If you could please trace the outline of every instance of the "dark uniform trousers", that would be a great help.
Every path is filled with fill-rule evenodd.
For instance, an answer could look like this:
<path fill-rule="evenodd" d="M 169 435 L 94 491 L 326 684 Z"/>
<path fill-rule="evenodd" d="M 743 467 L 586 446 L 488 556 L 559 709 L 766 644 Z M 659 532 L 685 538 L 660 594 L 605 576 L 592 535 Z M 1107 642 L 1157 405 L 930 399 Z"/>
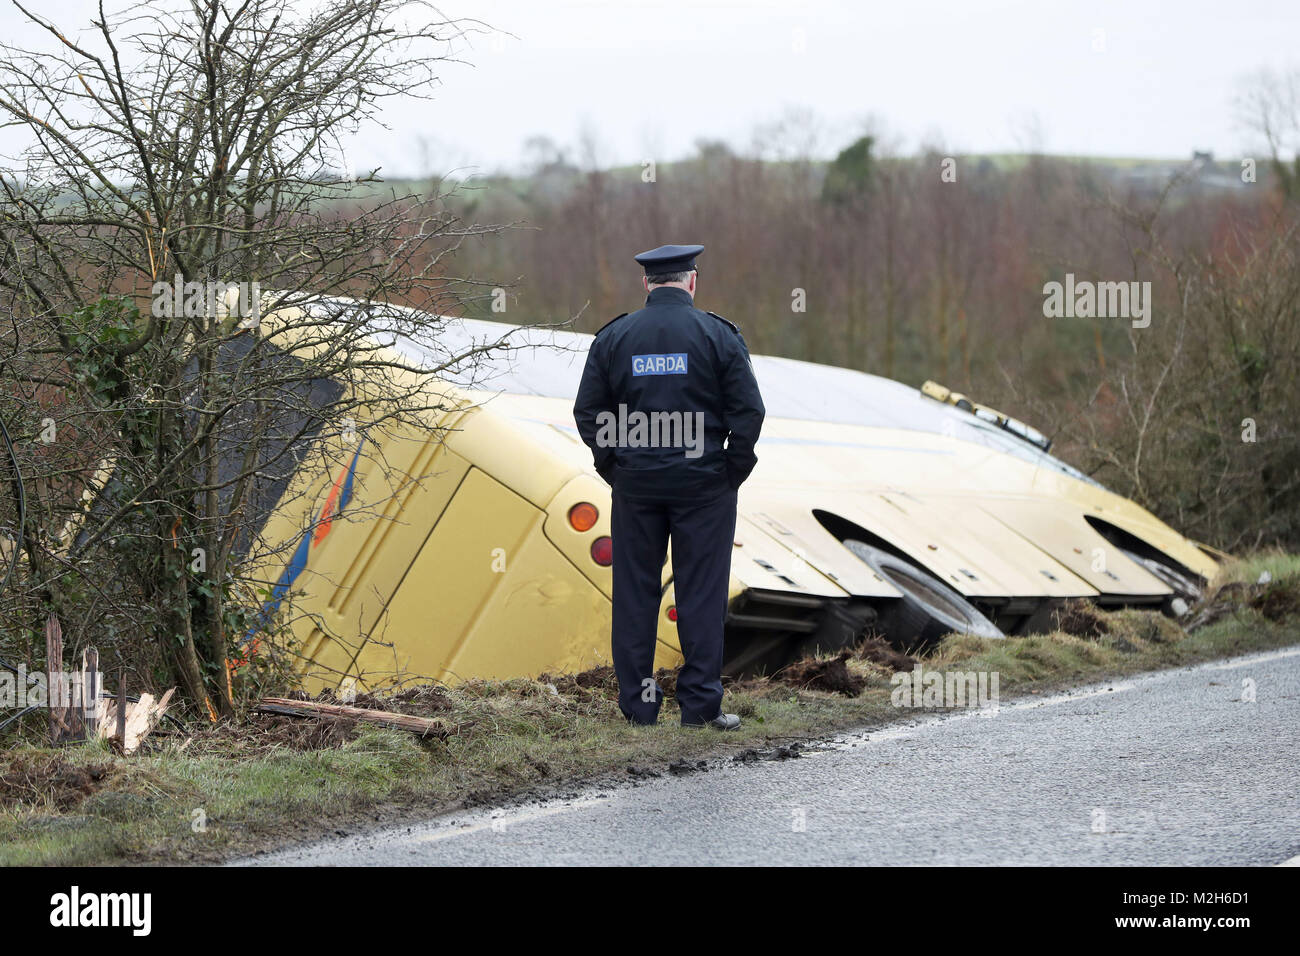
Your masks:
<path fill-rule="evenodd" d="M 736 522 L 737 492 L 729 489 L 713 497 L 633 497 L 619 493 L 616 482 L 612 499 L 613 579 L 613 609 L 612 655 L 619 686 L 620 707 L 628 720 L 645 725 L 656 722 L 663 694 L 652 678 L 658 620 L 663 595 L 662 572 L 670 536 L 672 543 L 672 567 L 678 635 L 685 662 L 677 676 L 676 693 L 684 724 L 708 721 L 720 714 L 723 692 L 720 677 L 731 558 Z"/>

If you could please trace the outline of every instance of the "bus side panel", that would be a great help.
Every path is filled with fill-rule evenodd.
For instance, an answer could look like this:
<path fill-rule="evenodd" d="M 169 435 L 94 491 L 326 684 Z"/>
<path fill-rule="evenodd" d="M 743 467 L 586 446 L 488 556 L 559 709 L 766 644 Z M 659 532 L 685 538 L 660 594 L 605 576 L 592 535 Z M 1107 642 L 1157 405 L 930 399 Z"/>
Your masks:
<path fill-rule="evenodd" d="M 311 546 L 307 566 L 296 582 L 292 613 L 311 689 L 335 686 L 351 668 L 359 650 L 467 472 L 470 464 L 449 451 L 436 435 L 404 434 L 385 441 L 382 449 L 361 455 L 353 502 Z"/>
<path fill-rule="evenodd" d="M 454 681 L 471 677 L 514 677 L 605 662 L 609 653 L 593 635 L 608 635 L 609 603 L 541 533 L 546 514 L 478 469 L 471 469 L 398 589 L 357 662 L 357 676 L 365 686 L 379 686 L 398 674 Z"/>
<path fill-rule="evenodd" d="M 497 678 L 534 677 L 543 673 L 575 673 L 610 662 L 610 632 L 611 610 L 609 599 L 563 557 L 543 534 L 540 521 L 531 527 L 491 601 L 485 605 L 448 667 L 448 677 L 480 676 Z"/>

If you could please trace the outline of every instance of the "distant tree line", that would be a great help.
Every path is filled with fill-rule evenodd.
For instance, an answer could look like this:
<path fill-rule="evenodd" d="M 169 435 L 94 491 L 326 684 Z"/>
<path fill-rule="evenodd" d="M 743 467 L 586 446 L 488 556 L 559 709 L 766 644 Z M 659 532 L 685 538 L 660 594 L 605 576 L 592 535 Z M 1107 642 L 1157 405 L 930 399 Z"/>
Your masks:
<path fill-rule="evenodd" d="M 1248 164 L 1227 160 L 1143 167 L 1032 156 L 996 158 L 948 156 L 938 149 L 907 157 L 884 154 L 870 137 L 859 138 L 829 162 L 791 155 L 778 160 L 742 155 L 718 143 L 701 143 L 696 156 L 655 167 L 610 169 L 573 164 L 559 148 L 534 148 L 538 161 L 528 175 L 488 177 L 460 197 L 462 215 L 518 225 L 500 237 L 461 249 L 461 269 L 502 278 L 506 294 L 474 306 L 483 317 L 528 323 L 577 315 L 576 327 L 590 332 L 641 301 L 633 254 L 666 241 L 703 242 L 698 302 L 740 323 L 752 350 L 850 367 L 916 384 L 931 378 L 1042 428 L 1056 439 L 1055 452 L 1200 540 L 1228 549 L 1269 544 L 1300 548 L 1300 391 L 1296 376 L 1300 344 L 1300 272 L 1296 260 L 1296 205 L 1283 162 L 1264 155 Z M 1138 329 L 1126 318 L 1051 318 L 1044 315 L 1045 285 L 1070 275 L 1084 283 L 1150 282 L 1151 325 Z"/>

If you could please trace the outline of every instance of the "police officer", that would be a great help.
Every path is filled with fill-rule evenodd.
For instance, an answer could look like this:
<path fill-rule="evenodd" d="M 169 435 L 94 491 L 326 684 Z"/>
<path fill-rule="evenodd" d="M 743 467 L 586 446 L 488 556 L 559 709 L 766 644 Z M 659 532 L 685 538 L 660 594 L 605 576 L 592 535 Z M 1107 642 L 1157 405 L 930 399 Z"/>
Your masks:
<path fill-rule="evenodd" d="M 661 574 L 671 537 L 678 634 L 685 662 L 677 677 L 676 693 L 682 725 L 731 730 L 741 725 L 737 715 L 721 713 L 723 636 L 736 515 L 737 490 L 757 463 L 754 451 L 765 413 L 746 345 L 738 327 L 723 317 L 693 307 L 701 245 L 667 245 L 637 255 L 648 295 L 644 309 L 615 318 L 597 333 L 590 349 L 573 412 L 581 437 L 593 453 L 596 470 L 612 486 L 613 592 L 612 654 L 619 685 L 620 709 L 631 723 L 655 724 L 663 696 L 652 676 L 658 616 L 662 598 Z"/>

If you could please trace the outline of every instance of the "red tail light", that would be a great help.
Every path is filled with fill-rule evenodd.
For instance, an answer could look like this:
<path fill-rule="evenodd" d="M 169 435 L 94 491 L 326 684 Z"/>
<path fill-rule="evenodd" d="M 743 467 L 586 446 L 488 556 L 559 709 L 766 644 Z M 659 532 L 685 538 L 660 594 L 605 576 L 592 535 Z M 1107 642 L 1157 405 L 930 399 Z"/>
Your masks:
<path fill-rule="evenodd" d="M 599 514 L 597 507 L 589 502 L 582 502 L 573 506 L 568 513 L 568 521 L 576 531 L 585 532 L 589 530 L 596 524 Z"/>
<path fill-rule="evenodd" d="M 597 564 L 603 567 L 609 567 L 612 563 L 612 539 L 608 536 L 601 536 L 592 543 L 590 551 L 593 561 Z"/>

